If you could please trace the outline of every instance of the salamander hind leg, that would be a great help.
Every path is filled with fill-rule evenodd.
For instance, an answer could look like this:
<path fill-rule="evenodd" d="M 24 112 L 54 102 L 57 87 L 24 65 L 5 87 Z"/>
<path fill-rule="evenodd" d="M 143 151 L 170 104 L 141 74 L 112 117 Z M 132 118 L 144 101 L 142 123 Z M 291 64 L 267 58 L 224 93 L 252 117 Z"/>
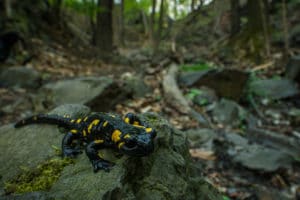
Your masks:
<path fill-rule="evenodd" d="M 115 164 L 109 161 L 102 159 L 98 154 L 98 149 L 101 149 L 102 147 L 101 143 L 96 142 L 98 141 L 94 141 L 90 143 L 89 143 L 86 148 L 86 153 L 89 158 L 89 159 L 93 166 L 94 170 L 94 172 L 96 172 L 100 170 L 104 170 L 105 172 L 109 172 L 110 170 Z"/>

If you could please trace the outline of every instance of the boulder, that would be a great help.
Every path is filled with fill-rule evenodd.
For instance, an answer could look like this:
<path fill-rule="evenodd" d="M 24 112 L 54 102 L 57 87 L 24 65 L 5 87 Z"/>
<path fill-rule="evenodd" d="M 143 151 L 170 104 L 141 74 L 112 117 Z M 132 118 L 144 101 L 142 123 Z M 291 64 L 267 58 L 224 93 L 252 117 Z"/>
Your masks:
<path fill-rule="evenodd" d="M 110 78 L 104 77 L 83 77 L 67 80 L 63 80 L 51 83 L 46 84 L 40 89 L 35 101 L 36 110 L 42 110 L 45 108 L 50 109 L 63 104 L 83 104 L 89 106 L 94 111 L 100 111 L 104 112 L 110 110 L 114 105 L 126 98 L 127 91 L 123 90 L 119 85 Z"/>
<path fill-rule="evenodd" d="M 277 100 L 285 98 L 294 96 L 298 94 L 299 94 L 299 92 L 297 86 L 293 81 L 286 79 L 266 79 L 264 80 L 256 80 L 252 81 L 249 85 L 249 91 L 256 96 L 257 96 L 274 100 Z"/>
<path fill-rule="evenodd" d="M 245 109 L 235 102 L 227 99 L 221 99 L 212 110 L 212 114 L 214 121 L 221 124 L 233 127 L 237 127 L 241 128 L 241 126 L 245 125 L 245 124 L 247 120 L 247 116 L 249 115 Z"/>
<path fill-rule="evenodd" d="M 17 87 L 35 89 L 41 86 L 41 77 L 39 73 L 35 70 L 34 69 L 23 66 L 19 67 L 10 67 L 5 69 L 0 72 L 0 87 Z"/>
<path fill-rule="evenodd" d="M 93 173 L 92 167 L 86 155 L 79 155 L 75 160 L 74 164 L 65 166 L 62 170 L 61 175 L 47 191 L 34 191 L 18 194 L 2 195 L 3 199 L 88 199 L 154 199 L 186 199 L 209 200 L 222 199 L 222 197 L 200 176 L 201 172 L 197 170 L 192 161 L 188 149 L 187 138 L 183 133 L 172 128 L 166 120 L 157 115 L 151 114 L 145 114 L 140 116 L 142 119 L 147 121 L 152 127 L 156 129 L 158 134 L 155 140 L 155 151 L 150 155 L 142 158 L 130 157 L 124 155 L 116 157 L 110 149 L 106 151 L 111 154 L 109 159 L 117 163 L 109 173 L 100 170 L 98 173 Z M 1 152 L 8 152 L 1 159 L 0 173 L 2 177 L 0 185 L 3 191 L 4 183 L 14 178 L 21 172 L 18 166 L 23 166 L 27 168 L 34 168 L 39 162 L 45 162 L 55 155 L 50 145 L 60 146 L 62 134 L 60 134 L 56 126 L 46 125 L 32 125 L 19 129 L 15 129 L 10 125 L 0 129 Z M 61 113 L 60 107 L 51 113 L 63 114 L 69 111 L 75 116 L 71 111 L 71 106 Z M 77 114 L 88 110 L 84 107 L 76 110 Z"/>
<path fill-rule="evenodd" d="M 256 143 L 251 143 L 245 138 L 235 133 L 226 133 L 225 138 L 226 142 L 231 145 L 228 146 L 227 152 L 234 162 L 238 163 L 243 166 L 250 169 L 268 172 L 273 172 L 281 168 L 290 168 L 294 160 L 293 156 L 279 148 L 272 148 Z M 221 150 L 224 151 L 224 149 Z"/>
<path fill-rule="evenodd" d="M 212 70 L 207 70 L 198 72 L 194 72 L 184 73 L 180 78 L 181 82 L 186 86 L 200 88 L 201 86 L 205 86 L 215 90 L 216 94 L 220 97 L 222 97 L 238 101 L 242 96 L 247 84 L 248 78 L 248 74 L 244 72 L 237 70 L 230 69 L 226 69 L 218 70 L 214 69 Z"/>

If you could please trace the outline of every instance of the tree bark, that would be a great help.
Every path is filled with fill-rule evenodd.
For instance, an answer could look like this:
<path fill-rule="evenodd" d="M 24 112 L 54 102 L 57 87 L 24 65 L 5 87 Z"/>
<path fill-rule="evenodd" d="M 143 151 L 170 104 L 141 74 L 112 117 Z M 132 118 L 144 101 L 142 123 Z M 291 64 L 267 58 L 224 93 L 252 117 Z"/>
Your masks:
<path fill-rule="evenodd" d="M 149 38 L 152 45 L 153 46 L 154 46 L 155 40 L 155 35 L 154 37 L 155 29 L 155 19 L 156 5 L 157 1 L 156 0 L 152 0 L 152 8 L 150 20 Z"/>
<path fill-rule="evenodd" d="M 112 23 L 112 19 L 113 1 L 109 0 L 98 0 L 98 6 L 99 10 L 97 14 L 96 30 L 95 35 L 95 42 L 97 47 L 101 50 L 105 52 L 109 53 L 112 51 L 113 47 L 113 34 Z"/>
<path fill-rule="evenodd" d="M 154 50 L 156 53 L 157 48 L 158 49 L 161 39 L 162 30 L 163 26 L 164 12 L 164 2 L 165 4 L 164 0 L 161 0 L 160 9 L 159 19 L 158 24 L 158 28 L 156 33 L 155 40 Z"/>
<path fill-rule="evenodd" d="M 289 45 L 288 32 L 288 28 L 287 11 L 286 0 L 282 0 L 282 21 L 283 27 L 284 43 L 284 57 L 286 58 L 288 57 Z"/>
<path fill-rule="evenodd" d="M 240 28 L 240 22 L 239 5 L 239 0 L 230 0 L 231 6 L 231 36 L 235 36 L 238 32 L 239 34 Z"/>
<path fill-rule="evenodd" d="M 192 13 L 195 9 L 195 0 L 191 0 L 191 11 Z"/>

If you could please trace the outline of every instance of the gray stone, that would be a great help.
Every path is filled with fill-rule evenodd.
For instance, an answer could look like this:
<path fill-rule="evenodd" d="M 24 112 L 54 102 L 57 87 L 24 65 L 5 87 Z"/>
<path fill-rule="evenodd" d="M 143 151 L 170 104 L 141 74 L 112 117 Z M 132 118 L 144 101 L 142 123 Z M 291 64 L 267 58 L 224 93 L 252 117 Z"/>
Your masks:
<path fill-rule="evenodd" d="M 298 89 L 296 85 L 293 81 L 285 79 L 266 79 L 264 80 L 258 80 L 252 81 L 249 85 L 249 91 L 254 95 L 275 100 L 281 99 L 293 96 L 298 94 L 299 93 Z"/>
<path fill-rule="evenodd" d="M 247 116 L 248 115 L 247 111 L 238 104 L 236 102 L 226 99 L 221 99 L 214 108 L 212 112 L 213 118 L 216 122 L 233 127 L 238 127 L 242 125 L 246 122 Z"/>
<path fill-rule="evenodd" d="M 226 133 L 226 141 L 231 144 L 228 150 L 228 154 L 232 157 L 233 161 L 238 163 L 245 167 L 250 169 L 263 171 L 268 172 L 272 172 L 277 170 L 280 168 L 285 168 L 290 167 L 294 159 L 293 159 L 291 155 L 280 149 L 270 148 L 256 143 L 250 144 L 247 139 L 237 134 L 233 133 Z"/>
<path fill-rule="evenodd" d="M 143 97 L 152 90 L 150 90 L 150 89 L 145 83 L 141 75 L 135 75 L 131 73 L 127 73 L 122 76 L 122 77 L 125 84 L 125 87 L 128 92 L 132 93 L 133 97 Z"/>
<path fill-rule="evenodd" d="M 151 127 L 155 128 L 158 134 L 155 140 L 155 150 L 150 156 L 139 158 L 124 156 L 112 159 L 116 164 L 109 173 L 101 171 L 97 173 L 93 173 L 92 167 L 86 155 L 80 155 L 75 160 L 75 164 L 66 166 L 57 182 L 54 183 L 50 190 L 44 193 L 32 194 L 23 194 L 17 195 L 21 199 L 22 195 L 26 198 L 37 195 L 42 199 L 86 199 L 88 200 L 101 199 L 182 199 L 213 200 L 222 199 L 222 196 L 217 193 L 216 190 L 201 178 L 200 173 L 194 166 L 188 150 L 187 139 L 185 135 L 181 132 L 172 128 L 167 121 L 157 115 L 151 114 L 145 114 L 139 117 L 147 120 Z M 51 149 L 51 145 L 60 145 L 61 136 L 55 126 L 39 125 L 34 125 L 19 129 L 14 129 L 10 126 L 1 129 L 0 138 L 1 143 L 0 148 L 1 152 L 8 152 L 1 159 L 0 173 L 2 176 L 1 188 L 4 182 L 13 177 L 19 172 L 19 165 L 21 164 L 27 167 L 35 166 L 40 162 L 54 155 Z M 69 106 L 62 113 L 68 112 Z M 13 200 L 14 195 L 11 196 Z"/>
<path fill-rule="evenodd" d="M 39 90 L 39 94 L 36 98 L 35 106 L 37 107 L 37 110 L 41 110 L 45 107 L 49 109 L 64 104 L 83 104 L 91 107 L 93 111 L 102 111 L 104 112 L 109 110 L 126 96 L 126 91 L 122 90 L 111 78 L 103 77 L 82 77 L 68 80 L 64 80 L 51 83 L 45 85 Z"/>
<path fill-rule="evenodd" d="M 10 67 L 5 69 L 1 71 L 0 76 L 0 86 L 7 87 L 15 87 L 30 88 L 34 89 L 39 87 L 41 84 L 41 77 L 39 73 L 35 70 L 34 69 L 23 66 L 19 67 Z"/>
<path fill-rule="evenodd" d="M 200 148 L 198 147 L 212 149 L 213 145 L 213 141 L 217 136 L 217 135 L 214 130 L 208 129 L 193 129 L 189 130 L 186 130 L 185 132 L 189 141 L 190 147 L 195 148 Z"/>

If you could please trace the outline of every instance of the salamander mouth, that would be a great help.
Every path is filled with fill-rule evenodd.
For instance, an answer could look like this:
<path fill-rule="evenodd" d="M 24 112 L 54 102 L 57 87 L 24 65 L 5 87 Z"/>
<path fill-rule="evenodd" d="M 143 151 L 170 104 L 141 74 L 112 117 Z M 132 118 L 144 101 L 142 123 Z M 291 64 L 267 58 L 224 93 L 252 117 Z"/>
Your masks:
<path fill-rule="evenodd" d="M 152 143 L 145 145 L 133 144 L 132 142 L 128 142 L 123 145 L 121 149 L 124 154 L 131 156 L 137 157 L 141 157 L 146 156 L 153 152 L 154 148 L 154 147 L 153 143 Z"/>

